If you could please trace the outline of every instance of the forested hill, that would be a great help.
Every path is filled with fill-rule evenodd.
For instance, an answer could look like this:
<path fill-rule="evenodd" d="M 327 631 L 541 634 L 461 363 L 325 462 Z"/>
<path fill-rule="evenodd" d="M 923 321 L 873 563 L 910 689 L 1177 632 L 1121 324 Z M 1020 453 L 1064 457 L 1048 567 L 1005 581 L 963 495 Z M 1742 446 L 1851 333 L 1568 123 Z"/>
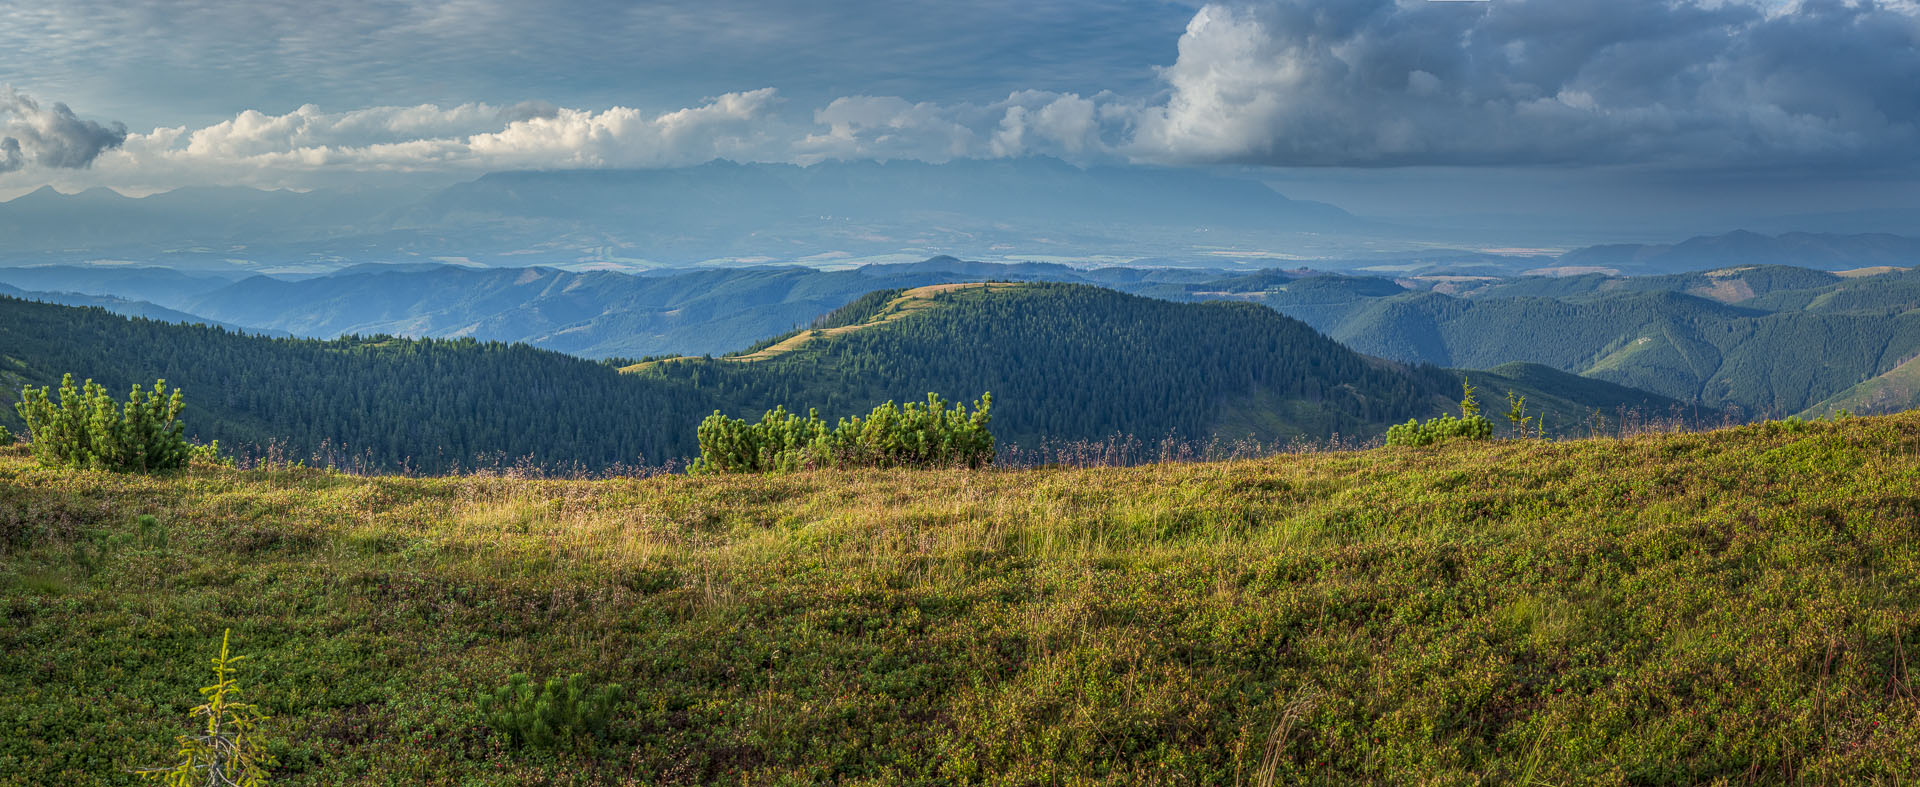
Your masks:
<path fill-rule="evenodd" d="M 235 447 L 280 443 L 296 459 L 328 450 L 372 468 L 409 468 L 427 473 L 525 457 L 542 466 L 660 463 L 697 454 L 697 422 L 716 409 L 751 418 L 776 405 L 838 417 L 862 412 L 885 400 L 917 400 L 932 392 L 967 401 L 988 390 L 995 395 L 993 432 L 1003 445 L 1133 436 L 1150 442 L 1166 436 L 1280 439 L 1375 436 L 1391 424 L 1452 409 L 1459 390 L 1459 374 L 1429 366 L 1404 366 L 1361 355 L 1266 307 L 1240 303 L 1173 303 L 1082 285 L 1024 284 L 952 291 L 905 315 L 872 315 L 882 323 L 805 342 L 768 360 L 684 359 L 625 376 L 609 366 L 517 344 L 384 337 L 302 340 L 247 336 L 218 328 L 122 318 L 102 311 L 0 298 L 0 396 L 11 402 L 22 384 L 55 385 L 64 372 L 95 379 L 118 393 L 161 377 L 187 392 L 189 435 Z M 1509 389 L 1529 395 L 1537 411 L 1555 412 L 1554 425 L 1572 425 L 1593 407 L 1637 406 L 1661 411 L 1674 403 L 1649 394 L 1533 367 L 1476 373 L 1492 399 Z M 9 407 L 0 422 L 21 427 Z"/>
<path fill-rule="evenodd" d="M 380 337 L 321 341 L 260 338 L 211 327 L 122 318 L 96 308 L 73 308 L 0 297 L 0 396 L 6 403 L 0 422 L 21 428 L 11 406 L 22 384 L 53 385 L 67 372 L 99 381 L 119 397 L 133 384 L 164 378 L 187 393 L 186 425 L 190 436 L 234 446 L 264 446 L 277 441 L 295 458 L 305 458 L 327 446 L 370 460 L 370 466 L 438 472 L 488 459 L 530 457 L 543 465 L 657 462 L 692 452 L 693 424 L 713 409 L 702 396 L 667 381 L 639 382 L 606 366 L 526 346 L 463 340 L 415 340 Z"/>
<path fill-rule="evenodd" d="M 821 335 L 765 360 L 689 359 L 645 366 L 637 375 L 685 383 L 746 414 L 766 402 L 810 403 L 829 413 L 855 412 L 890 399 L 918 398 L 930 390 L 954 399 L 989 390 L 995 394 L 994 432 L 1001 440 L 1030 445 L 1043 439 L 1098 438 L 1121 432 L 1149 440 L 1165 436 L 1282 439 L 1291 437 L 1368 436 L 1409 418 L 1428 417 L 1452 407 L 1460 392 L 1460 374 L 1435 367 L 1392 364 L 1351 351 L 1302 323 L 1257 305 L 1231 302 L 1173 303 L 1085 285 L 1037 283 L 946 291 L 930 296 L 937 306 L 895 316 L 882 309 L 873 324 L 856 331 Z M 1670 408 L 1669 399 L 1535 367 L 1481 374 L 1483 381 L 1533 397 L 1536 407 L 1558 411 L 1568 426 L 1593 407 Z"/>
<path fill-rule="evenodd" d="M 1899 380 L 1913 371 L 1903 366 L 1920 354 L 1920 270 L 1885 268 L 1835 273 L 1778 266 L 1746 266 L 1670 276 L 1468 277 L 1412 277 L 1395 282 L 1367 277 L 1325 276 L 1267 281 L 1159 285 L 1150 293 L 1174 299 L 1224 298 L 1261 303 L 1307 322 L 1357 351 L 1405 362 L 1472 368 L 1518 361 L 1529 362 L 1716 407 L 1737 407 L 1751 414 L 1821 414 L 1833 399 L 1886 412 L 1920 405 L 1915 387 Z"/>

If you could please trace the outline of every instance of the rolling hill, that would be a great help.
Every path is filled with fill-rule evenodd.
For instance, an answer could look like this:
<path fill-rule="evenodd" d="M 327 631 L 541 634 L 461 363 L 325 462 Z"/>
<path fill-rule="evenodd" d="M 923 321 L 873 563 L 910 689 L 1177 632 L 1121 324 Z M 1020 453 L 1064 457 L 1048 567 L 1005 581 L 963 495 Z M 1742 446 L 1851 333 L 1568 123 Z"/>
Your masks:
<path fill-rule="evenodd" d="M 267 339 L 210 327 L 123 319 L 103 312 L 0 298 L 0 371 L 11 384 L 54 385 L 66 371 L 116 389 L 162 377 L 188 392 L 190 434 L 257 451 L 277 440 L 284 454 L 352 459 L 360 466 L 437 472 L 478 462 L 526 460 L 547 468 L 666 462 L 696 454 L 695 425 L 714 409 L 751 416 L 779 405 L 819 408 L 828 418 L 861 413 L 884 400 L 917 400 L 934 391 L 957 401 L 991 390 L 997 399 L 994 432 L 1006 445 L 1103 439 L 1118 433 L 1149 441 L 1173 434 L 1188 440 L 1369 437 L 1407 418 L 1432 416 L 1455 405 L 1460 377 L 1443 369 L 1397 365 L 1351 352 L 1297 321 L 1250 304 L 1173 303 L 1085 285 L 1029 284 L 933 292 L 914 308 L 858 317 L 861 329 L 810 340 L 758 362 L 689 358 L 623 376 L 613 367 L 519 344 L 374 336 L 332 340 Z M 1529 397 L 1536 411 L 1556 411 L 1552 427 L 1572 430 L 1590 410 L 1624 404 L 1618 387 L 1540 371 L 1482 385 L 1492 399 L 1510 387 Z M 1641 392 L 1642 409 L 1665 412 L 1677 403 Z M 0 421 L 20 426 L 9 409 Z"/>
<path fill-rule="evenodd" d="M 198 720 L 187 714 L 229 629 L 244 697 L 274 717 L 261 729 L 280 784 L 1467 784 L 1905 783 L 1920 772 L 1920 701 L 1913 695 L 1920 631 L 1919 414 L 1618 440 L 1520 441 L 1091 470 L 841 471 L 775 476 L 544 481 L 497 477 L 359 477 L 285 466 L 248 471 L 205 466 L 160 476 L 40 468 L 17 446 L 0 455 L 0 725 L 0 786 L 138 785 L 133 769 L 163 763 Z M 520 672 L 626 686 L 602 737 L 545 752 L 490 729 L 475 700 Z"/>
<path fill-rule="evenodd" d="M 1166 436 L 1277 439 L 1376 435 L 1390 424 L 1451 409 L 1459 397 L 1461 372 L 1385 362 L 1353 352 L 1299 322 L 1254 305 L 1233 303 L 1179 304 L 1085 285 L 1035 283 L 929 287 L 900 293 L 851 324 L 797 334 L 783 342 L 736 358 L 685 358 L 628 367 L 638 375 L 684 382 L 743 412 L 769 401 L 818 403 L 824 412 L 857 412 L 883 401 L 916 398 L 930 390 L 954 400 L 991 389 L 997 401 L 995 433 L 1005 441 L 1030 445 L 1045 439 L 1096 439 L 1118 432 L 1149 440 Z M 1632 407 L 1666 412 L 1678 401 L 1539 368 L 1480 374 L 1484 397 L 1514 391 L 1558 416 L 1556 427 L 1573 428 L 1596 408 Z"/>
<path fill-rule="evenodd" d="M 1744 266 L 1693 273 L 1638 278 L 1595 274 L 1567 277 L 1484 278 L 1435 292 L 1432 281 L 1323 276 L 1276 282 L 1239 291 L 1219 291 L 1216 284 L 1181 285 L 1179 297 L 1260 303 L 1299 318 L 1361 352 L 1401 361 L 1473 368 L 1523 361 L 1650 391 L 1678 400 L 1782 416 L 1799 412 L 1888 371 L 1920 352 L 1920 270 L 1894 269 L 1847 275 L 1779 266 Z"/>

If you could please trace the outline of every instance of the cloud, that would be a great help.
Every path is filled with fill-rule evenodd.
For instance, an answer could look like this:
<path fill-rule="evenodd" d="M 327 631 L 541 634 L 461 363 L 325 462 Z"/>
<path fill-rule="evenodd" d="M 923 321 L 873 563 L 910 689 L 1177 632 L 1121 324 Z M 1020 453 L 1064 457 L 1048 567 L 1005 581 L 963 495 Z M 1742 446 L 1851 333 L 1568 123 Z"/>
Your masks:
<path fill-rule="evenodd" d="M 1629 166 L 1660 172 L 1912 171 L 1920 154 L 1920 5 L 1912 0 L 1496 0 L 1481 4 L 1418 0 L 1265 0 L 1205 5 L 1192 13 L 1149 85 L 1121 81 L 1121 91 L 1014 89 L 999 99 L 916 100 L 883 93 L 794 102 L 772 87 L 727 92 L 680 109 L 582 108 L 543 102 L 418 104 L 330 112 L 312 104 L 277 113 L 248 110 L 195 127 L 162 127 L 140 135 L 79 120 L 61 104 L 47 109 L 11 91 L 4 95 L 9 128 L 0 148 L 0 185 L 25 186 L 28 176 L 70 187 L 107 184 L 143 191 L 199 182 L 302 187 L 363 173 L 463 175 L 504 168 L 676 167 L 718 158 L 806 163 L 832 159 L 948 159 L 1050 155 L 1081 163 L 1246 164 L 1281 166 Z M 495 0 L 448 1 L 406 24 L 430 32 L 509 15 L 521 25 L 536 24 Z M 685 9 L 669 26 L 698 29 L 702 11 Z M 788 40 L 793 31 L 762 30 L 772 40 Z M 3 172 L 41 164 L 32 174 Z"/>
<path fill-rule="evenodd" d="M 913 102 L 897 97 L 852 96 L 837 99 L 813 114 L 815 125 L 825 127 L 793 143 L 791 157 L 802 164 L 825 159 L 912 159 L 942 161 L 958 158 L 992 158 L 1049 155 L 1083 162 L 1115 158 L 1129 119 L 1127 112 L 1113 112 L 1118 100 L 1109 92 L 1086 98 L 1076 94 L 1029 90 L 1016 92 L 1000 101 L 985 104 Z"/>
<path fill-rule="evenodd" d="M 34 99 L 17 91 L 11 86 L 0 87 L 0 120 L 4 121 L 4 131 L 0 138 L 0 173 L 16 171 L 30 165 L 53 168 L 79 169 L 88 167 L 103 151 L 120 146 L 128 136 L 125 126 L 116 122 L 111 127 L 80 119 L 62 102 L 44 108 Z"/>
<path fill-rule="evenodd" d="M 1195 14 L 1180 40 L 1178 59 L 1160 72 L 1169 95 L 1142 112 L 1127 152 L 1137 159 L 1169 163 L 1216 162 L 1328 166 L 1629 164 L 1673 166 L 1754 166 L 1785 161 L 1808 163 L 1912 161 L 1920 115 L 1920 21 L 1911 2 L 1807 0 L 1782 6 L 1684 0 L 1498 0 L 1488 3 L 1438 3 L 1421 0 L 1285 0 L 1257 5 L 1208 5 Z"/>
<path fill-rule="evenodd" d="M 691 165 L 719 158 L 783 160 L 798 133 L 773 113 L 782 100 L 771 88 L 722 95 L 696 106 L 657 114 L 620 106 L 598 111 L 555 107 L 547 104 L 381 107 L 330 113 L 310 104 L 276 116 L 250 110 L 201 128 L 169 127 L 127 135 L 120 148 L 101 155 L 93 172 L 61 179 L 62 185 L 74 187 L 104 183 L 140 192 L 194 184 L 243 184 L 261 187 L 307 187 L 342 174 L 369 173 L 470 175 L 488 171 L 537 168 L 664 167 Z"/>

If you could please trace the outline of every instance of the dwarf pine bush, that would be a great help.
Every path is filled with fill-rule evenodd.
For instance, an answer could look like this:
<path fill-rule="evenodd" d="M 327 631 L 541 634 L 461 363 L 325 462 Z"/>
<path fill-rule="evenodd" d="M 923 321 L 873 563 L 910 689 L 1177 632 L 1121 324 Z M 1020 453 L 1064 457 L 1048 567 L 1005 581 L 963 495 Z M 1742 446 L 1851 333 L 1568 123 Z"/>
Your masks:
<path fill-rule="evenodd" d="M 510 676 L 509 682 L 494 692 L 482 692 L 478 699 L 479 710 L 490 727 L 509 736 L 516 744 L 547 748 L 554 748 L 573 741 L 582 735 L 597 735 L 604 730 L 614 706 L 624 691 L 618 683 L 589 690 L 583 675 L 576 673 L 566 679 L 550 678 L 543 684 L 536 684 L 524 672 Z"/>
<path fill-rule="evenodd" d="M 124 408 L 90 379 L 77 388 L 71 374 L 64 376 L 55 401 L 47 388 L 25 387 L 15 409 L 28 426 L 33 453 L 45 465 L 127 472 L 143 472 L 184 467 L 191 452 L 178 417 L 184 405 L 180 390 L 169 390 L 164 379 L 156 381 L 151 394 L 134 384 Z"/>
<path fill-rule="evenodd" d="M 1386 444 L 1390 446 L 1425 446 L 1456 440 L 1486 440 L 1492 437 L 1492 423 L 1483 416 L 1475 395 L 1476 388 L 1463 381 L 1462 416 L 1458 419 L 1448 414 L 1423 422 L 1411 419 L 1406 423 L 1390 427 L 1386 435 Z"/>
<path fill-rule="evenodd" d="M 689 467 L 690 474 L 781 472 L 820 468 L 883 467 L 982 467 L 993 460 L 994 440 L 989 430 L 991 393 L 983 394 L 970 413 L 964 403 L 954 403 L 951 410 L 939 395 L 929 393 L 927 401 L 898 407 L 890 401 L 876 408 L 865 418 L 843 418 L 832 428 L 812 410 L 804 417 L 776 407 L 755 424 L 715 412 L 697 428 L 701 454 Z"/>

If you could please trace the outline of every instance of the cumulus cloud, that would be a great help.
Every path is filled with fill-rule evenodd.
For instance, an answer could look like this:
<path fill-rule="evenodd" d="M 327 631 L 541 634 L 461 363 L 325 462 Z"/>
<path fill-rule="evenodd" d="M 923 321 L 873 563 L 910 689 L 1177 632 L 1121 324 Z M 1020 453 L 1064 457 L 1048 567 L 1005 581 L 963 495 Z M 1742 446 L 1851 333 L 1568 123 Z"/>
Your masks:
<path fill-rule="evenodd" d="M 913 102 L 897 97 L 856 96 L 839 98 L 814 113 L 815 125 L 825 127 L 793 143 L 792 158 L 804 163 L 826 159 L 903 158 L 936 161 L 971 157 L 982 158 L 1048 155 L 1081 161 L 1115 157 L 1130 118 L 1128 113 L 1111 111 L 1120 103 L 1111 93 L 1086 98 L 1077 94 L 1027 90 L 1015 92 L 1003 100 L 986 104 Z"/>
<path fill-rule="evenodd" d="M 102 156 L 90 177 L 143 191 L 183 183 L 240 183 L 269 187 L 310 185 L 322 172 L 460 173 L 529 168 L 658 167 L 695 164 L 717 158 L 776 160 L 795 135 L 773 115 L 780 98 L 772 88 L 722 95 L 698 106 L 656 114 L 621 106 L 599 111 L 563 108 L 536 102 L 500 106 L 478 103 L 453 106 L 382 107 L 331 113 L 310 104 L 276 116 L 250 110 L 199 129 L 172 127 L 127 136 L 121 148 Z"/>
<path fill-rule="evenodd" d="M 1438 3 L 1421 0 L 1283 0 L 1255 5 L 1208 5 L 1196 13 L 1180 40 L 1178 60 L 1161 71 L 1169 95 L 1141 113 L 1127 152 L 1138 159 L 1168 162 L 1229 161 L 1289 165 L 1574 164 L 1747 165 L 1771 161 L 1911 160 L 1920 114 L 1920 21 L 1911 2 L 1805 0 L 1785 5 L 1684 0 L 1496 0 L 1490 3 Z"/>
<path fill-rule="evenodd" d="M 79 169 L 88 167 L 103 151 L 120 146 L 127 137 L 127 129 L 119 123 L 108 126 L 80 119 L 62 102 L 43 107 L 39 102 L 9 86 L 0 87 L 0 125 L 0 173 L 15 171 L 30 165 L 53 168 Z"/>
<path fill-rule="evenodd" d="M 1264 0 L 1204 5 L 1192 14 L 1154 89 L 1090 93 L 1016 89 L 997 101 L 917 101 L 889 95 L 856 95 L 792 107 L 772 88 L 731 92 L 673 111 L 571 108 L 547 103 L 386 106 L 337 112 L 310 105 L 277 115 L 250 110 L 200 128 L 170 127 L 139 135 L 77 119 L 63 104 L 46 108 L 10 90 L 1 95 L 0 171 L 42 165 L 0 183 L 22 184 L 29 175 L 76 187 L 104 183 L 143 190 L 206 182 L 302 187 L 333 173 L 466 173 L 515 168 L 668 167 L 719 159 L 808 163 L 831 159 L 946 159 L 1050 155 L 1085 164 L 1127 161 L 1168 164 L 1247 163 L 1285 166 L 1532 165 L 1636 165 L 1651 168 L 1912 168 L 1920 157 L 1920 5 L 1913 0 L 1496 0 L 1482 4 L 1421 0 Z"/>

